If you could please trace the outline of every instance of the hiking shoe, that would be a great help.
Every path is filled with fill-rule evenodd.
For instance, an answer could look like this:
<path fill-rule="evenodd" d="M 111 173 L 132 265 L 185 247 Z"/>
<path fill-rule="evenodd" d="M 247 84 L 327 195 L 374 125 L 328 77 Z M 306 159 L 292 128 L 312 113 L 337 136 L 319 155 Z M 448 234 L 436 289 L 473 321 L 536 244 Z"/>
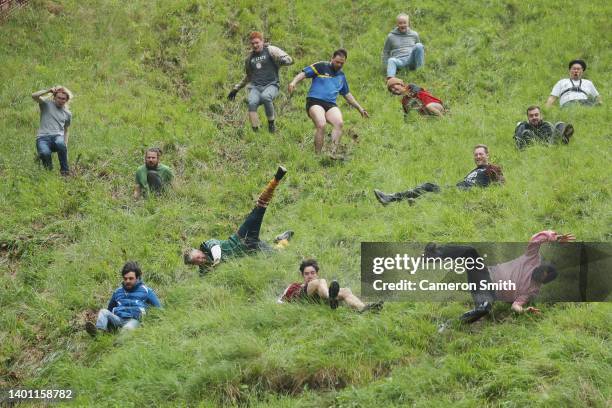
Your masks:
<path fill-rule="evenodd" d="M 574 132 L 574 130 L 573 125 L 569 124 L 567 124 L 563 130 L 561 135 L 562 137 L 562 143 L 567 144 L 568 144 Z"/>
<path fill-rule="evenodd" d="M 288 230 L 276 236 L 274 240 L 274 243 L 278 243 L 280 241 L 285 240 L 289 241 L 292 237 L 294 235 L 294 231 L 290 230 Z"/>
<path fill-rule="evenodd" d="M 374 189 L 374 193 L 377 199 L 382 205 L 386 205 L 395 200 L 389 195 L 388 195 L 377 189 Z"/>
<path fill-rule="evenodd" d="M 381 301 L 366 304 L 365 307 L 358 313 L 362 313 L 370 311 L 376 313 L 380 312 L 382 310 L 384 303 L 385 302 L 381 300 Z"/>
<path fill-rule="evenodd" d="M 337 308 L 339 303 L 337 297 L 339 293 L 340 287 L 339 283 L 335 280 L 333 280 L 330 285 L 329 288 L 329 304 L 331 309 L 335 309 Z"/>
<path fill-rule="evenodd" d="M 286 168 L 282 166 L 278 166 L 277 172 L 276 173 L 274 177 L 277 181 L 281 181 L 281 180 L 287 172 L 287 170 Z"/>
<path fill-rule="evenodd" d="M 85 324 L 85 329 L 86 331 L 92 338 L 97 336 L 98 330 L 94 323 L 87 321 Z"/>
<path fill-rule="evenodd" d="M 268 124 L 268 129 L 269 133 L 275 133 L 276 131 L 275 122 L 273 121 L 269 121 Z"/>
<path fill-rule="evenodd" d="M 460 318 L 461 323 L 471 324 L 480 319 L 489 313 L 492 307 L 491 303 L 485 302 L 476 307 L 476 308 L 463 314 Z"/>

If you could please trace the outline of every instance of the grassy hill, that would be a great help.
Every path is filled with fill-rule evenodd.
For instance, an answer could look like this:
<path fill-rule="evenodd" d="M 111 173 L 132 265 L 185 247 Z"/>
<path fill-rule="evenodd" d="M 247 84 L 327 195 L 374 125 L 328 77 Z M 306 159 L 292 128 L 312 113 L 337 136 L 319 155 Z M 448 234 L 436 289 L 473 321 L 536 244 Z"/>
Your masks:
<path fill-rule="evenodd" d="M 381 315 L 359 315 L 343 307 L 334 312 L 323 306 L 275 305 L 275 299 L 288 282 L 299 280 L 298 264 L 303 257 L 317 257 L 326 278 L 336 278 L 359 293 L 360 241 L 527 241 L 534 232 L 548 228 L 574 233 L 583 241 L 612 241 L 610 98 L 610 3 L 600 0 L 571 5 L 561 1 L 420 2 L 408 5 L 399 1 L 251 1 L 39 1 L 21 10 L 1 25 L 0 122 L 4 135 L 0 151 L 0 387 L 73 388 L 77 394 L 76 406 L 316 406 L 607 407 L 611 402 L 610 304 L 543 304 L 541 316 L 514 315 L 507 305 L 496 304 L 493 317 L 474 327 L 453 327 L 439 335 L 437 325 L 464 312 L 468 304 L 388 303 Z M 344 103 L 346 161 L 336 162 L 313 156 L 313 126 L 304 111 L 307 82 L 289 100 L 285 85 L 303 66 L 326 58 L 340 45 L 349 51 L 345 72 L 354 95 L 372 116 L 366 121 Z M 229 262 L 202 279 L 195 269 L 182 265 L 181 250 L 211 237 L 226 238 L 241 222 L 279 162 L 290 169 L 266 215 L 261 236 L 269 239 L 288 227 L 297 232 L 290 248 L 271 259 L 261 255 Z M 408 11 L 426 47 L 425 68 L 405 76 L 448 102 L 453 115 L 439 121 L 414 116 L 403 122 L 399 100 L 386 92 L 379 60 L 383 42 L 399 11 Z M 577 133 L 569 146 L 536 146 L 518 153 L 511 136 L 527 105 L 543 104 L 554 83 L 566 74 L 567 61 L 581 56 L 590 64 L 585 76 L 594 81 L 605 102 L 601 108 L 545 111 L 546 119 L 573 122 Z M 224 99 L 233 84 L 241 79 L 247 32 L 257 28 L 296 59 L 295 65 L 282 70 L 282 92 L 276 102 L 279 133 L 252 132 L 247 122 L 244 90 L 234 103 Z M 119 269 L 129 258 L 141 262 L 146 283 L 155 288 L 166 308 L 150 313 L 138 332 L 90 339 L 82 329 L 83 321 L 104 305 L 119 282 Z M 38 109 L 29 94 L 56 84 L 63 84 L 75 93 L 69 155 L 75 175 L 67 179 L 40 170 L 34 154 Z M 379 206 L 371 190 L 396 191 L 428 180 L 451 186 L 472 167 L 471 150 L 476 143 L 488 143 L 494 162 L 503 165 L 507 185 L 462 193 L 452 189 L 420 199 L 416 205 Z M 154 145 L 164 149 L 163 161 L 177 170 L 175 191 L 164 199 L 132 200 L 133 175 L 146 147 Z"/>

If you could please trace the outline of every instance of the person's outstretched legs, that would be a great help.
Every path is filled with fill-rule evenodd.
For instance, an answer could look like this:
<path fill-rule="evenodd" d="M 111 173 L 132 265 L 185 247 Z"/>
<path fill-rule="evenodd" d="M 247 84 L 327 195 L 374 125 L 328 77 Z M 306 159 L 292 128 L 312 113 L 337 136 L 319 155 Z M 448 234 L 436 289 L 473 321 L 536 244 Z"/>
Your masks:
<path fill-rule="evenodd" d="M 471 292 L 475 305 L 475 309 L 467 312 L 460 317 L 460 320 L 465 323 L 472 323 L 489 313 L 496 296 L 493 291 L 480 289 L 480 282 L 484 280 L 489 284 L 491 281 L 490 274 L 488 269 L 485 264 L 481 269 L 473 262 L 474 267 L 466 269 L 468 282 L 477 288 Z M 462 258 L 469 258 L 475 260 L 481 257 L 476 249 L 470 246 L 452 245 L 438 245 L 431 243 L 426 246 L 424 252 L 424 256 L 428 258 L 449 258 L 453 259 Z"/>
<path fill-rule="evenodd" d="M 373 190 L 377 199 L 381 204 L 385 205 L 395 201 L 407 200 L 411 203 L 417 198 L 423 194 L 427 192 L 439 192 L 440 189 L 439 186 L 433 183 L 426 182 L 412 189 L 401 192 L 390 194 L 386 194 L 381 191 L 377 189 Z"/>
<path fill-rule="evenodd" d="M 261 226 L 266 209 L 273 196 L 274 191 L 287 171 L 284 167 L 279 166 L 275 175 L 260 194 L 255 207 L 247 217 L 243 223 L 238 229 L 237 234 L 240 238 L 244 239 L 246 244 L 252 249 L 257 249 L 257 245 L 259 240 L 259 235 Z"/>

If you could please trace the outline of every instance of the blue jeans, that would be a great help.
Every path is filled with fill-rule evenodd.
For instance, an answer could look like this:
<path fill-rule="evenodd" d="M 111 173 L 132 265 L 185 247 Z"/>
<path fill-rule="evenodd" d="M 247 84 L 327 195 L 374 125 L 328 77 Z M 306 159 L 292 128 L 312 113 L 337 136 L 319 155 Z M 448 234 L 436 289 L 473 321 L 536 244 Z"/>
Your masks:
<path fill-rule="evenodd" d="M 130 318 L 126 319 L 119 317 L 115 315 L 107 309 L 101 309 L 99 312 L 96 324 L 97 328 L 105 331 L 114 330 L 122 328 L 126 330 L 130 330 L 134 329 L 138 327 L 140 323 L 137 319 Z"/>
<path fill-rule="evenodd" d="M 37 152 L 45 168 L 52 171 L 52 158 L 51 156 L 52 152 L 57 152 L 60 165 L 60 169 L 62 173 L 67 173 L 69 170 L 67 152 L 67 147 L 64 141 L 64 135 L 47 135 L 38 137 L 36 141 Z"/>
<path fill-rule="evenodd" d="M 417 43 L 412 50 L 410 55 L 406 57 L 399 58 L 393 57 L 389 58 L 387 64 L 387 77 L 394 77 L 396 74 L 398 68 L 406 67 L 407 66 L 410 70 L 414 70 L 424 65 L 424 47 L 421 43 Z"/>

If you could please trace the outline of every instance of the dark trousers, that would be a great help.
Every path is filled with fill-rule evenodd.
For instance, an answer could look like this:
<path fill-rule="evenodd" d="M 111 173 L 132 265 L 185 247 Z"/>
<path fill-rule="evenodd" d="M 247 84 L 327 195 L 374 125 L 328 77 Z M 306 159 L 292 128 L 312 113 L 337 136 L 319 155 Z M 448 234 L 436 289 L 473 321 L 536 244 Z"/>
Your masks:
<path fill-rule="evenodd" d="M 160 176 L 157 171 L 153 170 L 148 170 L 147 173 L 147 181 L 150 191 L 156 194 L 160 194 L 162 191 L 164 186 Z"/>
<path fill-rule="evenodd" d="M 480 283 L 483 279 L 489 284 L 491 281 L 490 274 L 486 265 L 482 268 L 478 268 L 475 264 L 473 267 L 466 270 L 468 282 L 471 284 L 475 284 L 476 290 L 471 290 L 471 294 L 476 305 L 480 305 L 486 301 L 492 304 L 495 299 L 495 295 L 494 291 L 480 289 Z M 461 258 L 468 258 L 475 259 L 480 257 L 476 249 L 470 246 L 452 245 L 442 245 L 436 247 L 435 254 L 425 254 L 428 256 L 433 256 L 443 258 L 450 258 L 454 259 Z"/>
<path fill-rule="evenodd" d="M 67 173 L 69 170 L 67 152 L 67 147 L 64 141 L 64 136 L 60 135 L 49 135 L 45 136 L 41 136 L 37 138 L 36 143 L 37 151 L 40 159 L 44 167 L 49 170 L 53 169 L 52 160 L 52 152 L 57 152 L 60 165 L 60 169 L 62 173 Z"/>
<path fill-rule="evenodd" d="M 266 209 L 265 207 L 255 206 L 253 209 L 239 228 L 236 234 L 242 239 L 243 239 L 248 248 L 254 250 L 260 249 L 261 250 L 265 250 L 269 248 L 267 244 L 260 240 L 259 237 L 261 226 Z"/>
<path fill-rule="evenodd" d="M 414 199 L 419 197 L 423 194 L 429 192 L 437 192 L 441 189 L 437 184 L 427 182 L 408 190 L 394 194 L 394 197 L 400 200 L 402 199 L 406 199 L 410 198 Z"/>

